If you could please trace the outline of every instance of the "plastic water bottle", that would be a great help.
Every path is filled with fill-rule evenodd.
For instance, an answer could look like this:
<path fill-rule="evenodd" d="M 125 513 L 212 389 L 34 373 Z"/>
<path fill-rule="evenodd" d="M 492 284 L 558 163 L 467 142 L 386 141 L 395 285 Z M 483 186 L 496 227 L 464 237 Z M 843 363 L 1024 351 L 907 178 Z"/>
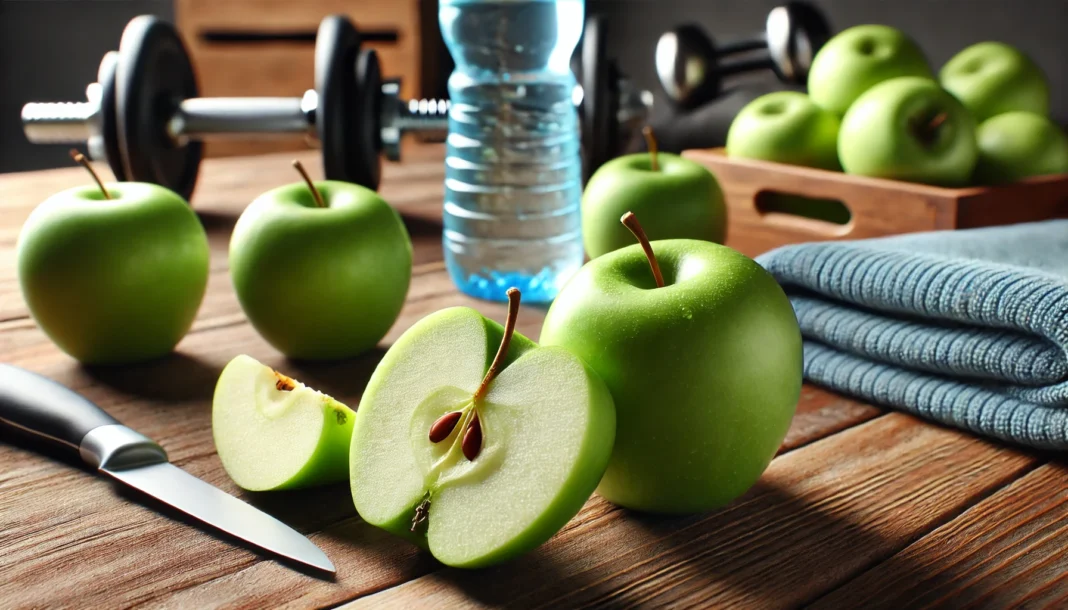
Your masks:
<path fill-rule="evenodd" d="M 446 157 L 443 242 L 446 265 L 454 283 L 466 294 L 489 300 L 506 300 L 505 291 L 513 285 L 521 290 L 524 302 L 545 303 L 553 301 L 560 288 L 584 264 L 580 212 L 582 173 L 578 116 L 572 99 L 576 81 L 568 64 L 584 27 L 585 0 L 440 0 L 439 25 L 456 67 L 449 80 L 450 107 Z"/>

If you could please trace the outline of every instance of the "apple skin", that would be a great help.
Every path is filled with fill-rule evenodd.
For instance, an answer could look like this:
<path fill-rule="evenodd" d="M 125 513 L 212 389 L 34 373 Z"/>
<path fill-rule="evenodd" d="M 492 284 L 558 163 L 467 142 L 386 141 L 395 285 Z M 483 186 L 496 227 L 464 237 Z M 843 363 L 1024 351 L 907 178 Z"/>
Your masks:
<path fill-rule="evenodd" d="M 754 159 L 832 170 L 840 170 L 836 143 L 841 122 L 836 115 L 823 109 L 803 93 L 792 91 L 781 91 L 763 95 L 746 105 L 731 122 L 726 141 L 726 153 L 728 157 Z"/>
<path fill-rule="evenodd" d="M 126 182 L 104 184 L 113 199 L 107 201 L 96 185 L 76 187 L 57 193 L 40 204 L 23 224 L 17 244 L 17 267 L 20 287 L 30 313 L 45 334 L 64 352 L 84 364 L 108 365 L 129 364 L 154 359 L 170 353 L 191 327 L 206 291 L 210 253 L 206 233 L 188 202 L 172 191 L 154 184 Z"/>
<path fill-rule="evenodd" d="M 808 93 L 816 104 L 841 117 L 859 96 L 876 84 L 895 77 L 908 76 L 935 78 L 930 66 L 918 44 L 903 32 L 893 27 L 882 25 L 858 25 L 842 31 L 826 42 L 813 59 L 807 83 Z"/>
<path fill-rule="evenodd" d="M 939 72 L 939 79 L 943 87 L 960 100 L 972 113 L 978 122 L 982 122 L 996 115 L 1013 111 L 1026 111 L 1048 117 L 1050 106 L 1049 86 L 1045 74 L 1033 60 L 1018 49 L 1005 43 L 989 41 L 975 44 L 964 49 L 949 60 Z"/>
<path fill-rule="evenodd" d="M 253 327 L 270 344 L 291 359 L 314 360 L 342 359 L 362 354 L 374 347 L 386 334 L 399 315 L 411 281 L 413 247 L 400 215 L 371 189 L 341 181 L 322 181 L 314 183 L 327 205 L 318 209 L 306 184 L 301 182 L 275 188 L 259 196 L 242 214 L 235 226 L 230 245 L 231 279 L 241 306 Z"/>
<path fill-rule="evenodd" d="M 727 504 L 750 488 L 766 469 L 784 439 L 796 409 L 802 385 L 802 336 L 791 304 L 774 278 L 754 261 L 728 247 L 704 241 L 678 239 L 651 242 L 665 278 L 665 287 L 657 289 L 641 246 L 635 244 L 590 261 L 570 281 L 550 307 L 540 337 L 541 346 L 562 345 L 583 359 L 606 383 L 616 405 L 617 433 L 612 457 L 597 492 L 614 504 L 641 511 L 676 514 L 701 512 Z"/>
<path fill-rule="evenodd" d="M 582 196 L 582 225 L 584 245 L 588 256 L 592 259 L 634 243 L 633 235 L 620 222 L 621 216 L 629 210 L 640 217 L 649 239 L 687 238 L 721 243 L 725 240 L 727 213 L 723 192 L 715 176 L 701 164 L 674 154 L 660 152 L 657 156 L 659 170 L 653 172 L 649 153 L 638 153 L 621 156 L 602 165 L 589 180 Z"/>
<path fill-rule="evenodd" d="M 919 77 L 900 77 L 883 82 L 863 94 L 852 106 L 844 117 L 839 135 L 839 156 L 845 173 L 951 187 L 965 186 L 969 183 L 978 158 L 975 120 L 963 105 L 934 81 Z M 943 112 L 947 118 L 932 133 L 930 143 L 923 142 L 915 125 L 924 125 Z"/>
<path fill-rule="evenodd" d="M 1055 124 L 1046 117 L 1028 112 L 1019 111 L 1000 114 L 980 123 L 977 132 L 979 151 L 979 160 L 975 169 L 975 183 L 993 185 L 1011 183 L 1033 176 L 1068 173 L 1068 136 Z"/>

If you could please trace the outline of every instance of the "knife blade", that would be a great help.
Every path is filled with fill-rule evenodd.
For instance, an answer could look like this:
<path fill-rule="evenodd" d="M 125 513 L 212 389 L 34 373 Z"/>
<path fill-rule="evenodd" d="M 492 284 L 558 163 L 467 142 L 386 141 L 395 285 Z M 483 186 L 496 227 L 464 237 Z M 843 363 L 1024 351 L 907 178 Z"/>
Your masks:
<path fill-rule="evenodd" d="M 123 425 L 89 400 L 55 381 L 10 364 L 0 364 L 0 422 L 37 437 L 68 453 L 73 453 L 98 472 L 144 493 L 208 525 L 274 554 L 323 571 L 334 573 L 335 567 L 326 555 L 307 538 L 275 518 L 172 465 L 164 449 L 147 437 Z"/>

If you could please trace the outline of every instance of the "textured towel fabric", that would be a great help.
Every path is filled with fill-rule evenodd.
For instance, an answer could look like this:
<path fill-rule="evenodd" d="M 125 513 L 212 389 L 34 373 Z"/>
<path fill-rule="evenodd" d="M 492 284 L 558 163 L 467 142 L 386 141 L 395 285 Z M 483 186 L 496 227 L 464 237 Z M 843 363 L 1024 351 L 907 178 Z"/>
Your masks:
<path fill-rule="evenodd" d="M 845 242 L 818 242 L 786 246 L 761 255 L 756 260 L 777 278 L 790 296 L 805 339 L 804 370 L 806 379 L 841 392 L 994 438 L 1042 449 L 1068 450 L 1068 219 L 980 229 L 933 232 Z"/>

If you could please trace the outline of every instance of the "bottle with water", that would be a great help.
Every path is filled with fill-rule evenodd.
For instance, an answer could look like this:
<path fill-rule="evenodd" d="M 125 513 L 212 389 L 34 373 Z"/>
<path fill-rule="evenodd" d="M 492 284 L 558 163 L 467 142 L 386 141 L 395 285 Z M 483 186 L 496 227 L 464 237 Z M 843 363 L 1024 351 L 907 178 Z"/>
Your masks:
<path fill-rule="evenodd" d="M 548 303 L 584 262 L 580 212 L 582 166 L 577 112 L 572 99 L 576 83 L 569 61 L 583 30 L 585 0 L 440 0 L 439 25 L 456 67 L 449 80 L 450 105 L 446 157 L 443 242 L 446 265 L 454 283 L 466 294 L 489 300 L 506 300 L 505 291 L 513 285 L 521 290 L 525 302 Z"/>

